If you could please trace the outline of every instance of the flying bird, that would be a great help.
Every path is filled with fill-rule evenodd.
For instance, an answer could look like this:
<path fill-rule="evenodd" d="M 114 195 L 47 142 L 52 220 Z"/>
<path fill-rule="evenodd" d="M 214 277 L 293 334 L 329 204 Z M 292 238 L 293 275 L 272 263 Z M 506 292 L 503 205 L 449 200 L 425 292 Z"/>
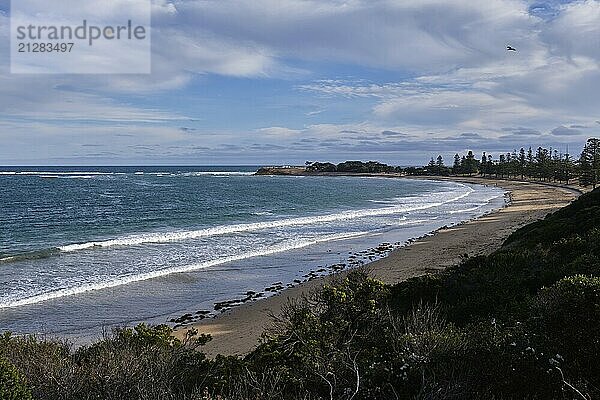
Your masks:
<path fill-rule="evenodd" d="M 514 52 L 518 51 L 513 47 L 509 45 L 508 45 L 506 49 L 508 51 L 516 51 Z"/>

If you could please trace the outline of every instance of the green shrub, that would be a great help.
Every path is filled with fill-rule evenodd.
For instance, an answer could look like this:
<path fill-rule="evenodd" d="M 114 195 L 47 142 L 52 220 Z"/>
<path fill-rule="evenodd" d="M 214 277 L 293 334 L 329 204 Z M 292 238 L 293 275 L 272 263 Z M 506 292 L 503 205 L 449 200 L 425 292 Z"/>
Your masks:
<path fill-rule="evenodd" d="M 147 400 L 180 399 L 193 392 L 201 389 L 201 385 L 213 385 L 213 380 L 207 378 L 207 372 L 210 364 L 198 348 L 209 339 L 205 336 L 195 337 L 191 335 L 183 342 L 173 338 L 171 329 L 165 326 L 153 326 L 140 325 L 132 329 L 118 329 L 93 345 L 73 351 L 69 344 L 54 340 L 38 339 L 34 337 L 11 337 L 2 341 L 3 353 L 18 369 L 22 376 L 26 377 L 34 398 L 42 400 L 58 399 L 62 400 L 99 399 Z"/>
<path fill-rule="evenodd" d="M 3 354 L 18 370 L 26 380 L 34 398 L 39 399 L 74 399 L 80 391 L 81 382 L 76 379 L 78 367 L 71 358 L 71 348 L 67 343 L 54 340 L 39 340 L 34 337 L 9 337 L 3 344 Z"/>
<path fill-rule="evenodd" d="M 20 376 L 16 368 L 6 360 L 0 357 L 0 399 L 5 400 L 31 400 L 31 395 L 24 381 Z"/>
<path fill-rule="evenodd" d="M 577 275 L 560 280 L 552 286 L 544 289 L 533 300 L 531 304 L 530 328 L 536 339 L 547 350 L 547 354 L 553 355 L 558 354 L 564 361 L 564 365 L 569 375 L 579 378 L 584 378 L 597 386 L 600 382 L 600 366 L 597 361 L 600 354 L 600 278 Z"/>

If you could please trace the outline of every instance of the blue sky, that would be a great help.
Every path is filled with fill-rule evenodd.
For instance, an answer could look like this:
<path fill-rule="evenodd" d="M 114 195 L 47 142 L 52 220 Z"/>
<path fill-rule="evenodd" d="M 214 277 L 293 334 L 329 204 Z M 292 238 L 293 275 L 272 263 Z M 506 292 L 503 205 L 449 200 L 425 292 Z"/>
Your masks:
<path fill-rule="evenodd" d="M 452 154 L 469 150 L 497 153 L 515 148 L 541 145 L 578 151 L 587 137 L 600 135 L 600 2 L 490 0 L 486 2 L 425 0 L 153 0 L 152 75 L 10 75 L 9 70 L 9 1 L 0 0 L 0 75 L 0 165 L 280 164 L 319 160 L 374 159 L 401 165 L 422 163 L 441 152 L 449 163 Z M 516 53 L 504 51 L 507 43 L 519 49 Z"/>

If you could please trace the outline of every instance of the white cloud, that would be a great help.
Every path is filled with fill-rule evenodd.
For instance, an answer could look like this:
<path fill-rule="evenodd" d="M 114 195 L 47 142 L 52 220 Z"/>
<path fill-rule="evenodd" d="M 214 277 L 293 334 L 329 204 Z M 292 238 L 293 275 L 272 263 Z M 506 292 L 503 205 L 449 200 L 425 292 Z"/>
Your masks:
<path fill-rule="evenodd" d="M 600 43 L 597 36 L 600 32 L 600 2 L 593 0 L 585 0 L 571 3 L 562 7 L 559 15 L 540 33 L 543 40 L 555 54 L 566 57 L 570 59 L 583 56 L 588 57 L 596 61 L 600 61 Z"/>
<path fill-rule="evenodd" d="M 505 17 L 514 22 L 520 20 L 521 24 L 516 36 L 509 41 L 519 49 L 516 53 L 507 52 L 489 57 L 483 51 L 475 62 L 461 64 L 459 68 L 431 72 L 423 69 L 414 79 L 398 83 L 373 84 L 368 82 L 320 81 L 307 85 L 302 85 L 299 89 L 312 91 L 319 95 L 374 99 L 373 119 L 381 119 L 408 127 L 426 130 L 445 127 L 447 135 L 465 129 L 478 129 L 493 138 L 507 126 L 521 125 L 540 131 L 549 131 L 558 125 L 568 124 L 591 125 L 597 118 L 600 105 L 600 42 L 594 39 L 600 37 L 600 1 L 584 1 L 561 6 L 558 17 L 548 20 L 529 17 L 524 19 L 508 12 Z M 480 33 L 489 40 L 495 36 L 484 29 Z"/>
<path fill-rule="evenodd" d="M 478 65 L 482 59 L 490 60 L 503 57 L 504 46 L 509 39 L 520 42 L 529 37 L 536 19 L 528 15 L 524 2 L 509 0 L 493 0 L 485 2 L 425 0 L 397 1 L 385 0 L 323 1 L 307 0 L 261 0 L 255 1 L 235 0 L 226 2 L 210 0 L 182 2 L 178 9 L 203 28 L 230 38 L 262 44 L 272 49 L 276 56 L 310 60 L 325 60 L 388 68 L 404 68 L 422 71 L 446 71 L 459 66 Z"/>
<path fill-rule="evenodd" d="M 258 132 L 267 136 L 271 136 L 279 138 L 284 137 L 290 137 L 298 135 L 302 131 L 287 128 L 283 127 L 269 127 L 267 128 L 263 128 L 257 129 L 257 133 Z"/>

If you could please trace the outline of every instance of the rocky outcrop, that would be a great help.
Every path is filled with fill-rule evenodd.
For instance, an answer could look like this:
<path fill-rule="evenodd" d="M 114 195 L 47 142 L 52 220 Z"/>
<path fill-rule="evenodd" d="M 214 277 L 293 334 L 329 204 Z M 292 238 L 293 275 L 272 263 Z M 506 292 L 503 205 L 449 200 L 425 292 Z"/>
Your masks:
<path fill-rule="evenodd" d="M 303 175 L 307 172 L 305 167 L 290 167 L 284 166 L 286 167 L 263 167 L 259 169 L 256 173 L 256 175 L 287 175 L 292 176 Z"/>

